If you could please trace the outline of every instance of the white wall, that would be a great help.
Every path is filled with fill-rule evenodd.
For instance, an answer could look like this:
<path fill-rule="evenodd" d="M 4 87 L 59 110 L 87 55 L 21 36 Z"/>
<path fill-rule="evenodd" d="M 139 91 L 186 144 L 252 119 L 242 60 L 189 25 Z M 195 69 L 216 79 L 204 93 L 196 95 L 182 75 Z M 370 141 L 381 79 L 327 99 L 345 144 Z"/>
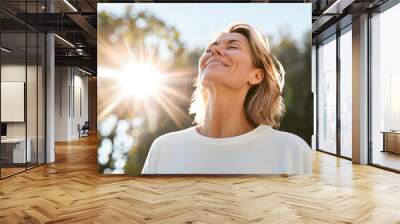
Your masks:
<path fill-rule="evenodd" d="M 8 64 L 10 65 L 2 65 L 1 68 L 1 81 L 4 82 L 22 82 L 26 83 L 25 77 L 26 73 L 25 69 L 26 69 L 25 65 L 12 65 Z M 25 126 L 23 121 L 21 122 L 7 122 L 7 130 L 8 128 L 7 133 L 9 137 L 24 137 L 25 135 Z M 2 106 L 1 111 L 2 109 L 2 114 L 7 113 L 9 113 L 9 108 L 3 108 Z M 33 68 L 28 66 L 28 71 L 32 69 Z M 22 113 L 24 113 L 24 108 L 20 108 L 22 109 Z M 7 96 L 2 96 L 2 98 L 7 98 Z M 4 107 L 3 103 L 2 104 Z"/>
<path fill-rule="evenodd" d="M 69 117 L 68 110 L 68 102 L 69 98 L 68 93 L 68 86 L 70 82 L 68 74 L 68 67 L 56 67 L 55 70 L 55 127 L 55 141 L 64 141 L 68 140 L 68 115 Z"/>
<path fill-rule="evenodd" d="M 29 86 L 36 86 L 36 80 L 32 80 L 30 77 L 31 73 L 36 75 L 36 67 L 32 66 L 18 65 L 9 64 L 7 65 L 1 65 L 1 81 L 11 81 L 26 82 L 25 77 L 28 71 Z M 36 111 L 36 87 L 34 88 L 27 88 L 27 102 L 29 109 L 27 108 L 28 131 L 28 136 L 36 130 L 36 121 L 37 117 L 36 113 L 32 113 L 32 111 Z M 25 130 L 26 122 L 7 122 L 7 137 L 25 137 Z M 1 108 L 1 110 L 5 110 L 8 108 Z M 34 121 L 34 124 L 31 123 Z"/>
<path fill-rule="evenodd" d="M 88 78 L 82 75 L 85 75 L 75 68 L 69 67 L 56 67 L 55 100 L 55 124 L 56 128 L 55 137 L 55 141 L 67 141 L 79 138 L 78 128 L 78 124 L 83 125 L 88 119 Z"/>

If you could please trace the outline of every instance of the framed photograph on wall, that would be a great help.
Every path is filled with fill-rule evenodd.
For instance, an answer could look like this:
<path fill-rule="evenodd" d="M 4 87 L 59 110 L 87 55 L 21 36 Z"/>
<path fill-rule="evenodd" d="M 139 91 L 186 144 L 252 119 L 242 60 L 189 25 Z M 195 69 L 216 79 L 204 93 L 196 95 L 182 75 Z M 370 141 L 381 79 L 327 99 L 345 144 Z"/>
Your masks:
<path fill-rule="evenodd" d="M 311 136 L 313 132 L 313 99 L 311 91 L 311 4 L 219 3 L 170 4 L 136 3 L 100 3 L 98 7 L 98 169 L 101 174 L 304 174 L 311 174 Z"/>

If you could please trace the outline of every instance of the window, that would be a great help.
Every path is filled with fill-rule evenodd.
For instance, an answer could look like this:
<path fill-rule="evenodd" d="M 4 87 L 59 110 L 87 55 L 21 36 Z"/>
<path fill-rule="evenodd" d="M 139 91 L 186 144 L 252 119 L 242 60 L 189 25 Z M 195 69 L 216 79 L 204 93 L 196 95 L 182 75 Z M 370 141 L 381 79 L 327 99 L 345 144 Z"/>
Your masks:
<path fill-rule="evenodd" d="M 351 25 L 343 30 L 343 31 L 340 37 L 340 144 L 340 148 L 341 156 L 352 158 L 352 38 Z"/>
<path fill-rule="evenodd" d="M 332 153 L 336 153 L 336 83 L 336 36 L 331 36 L 326 42 L 319 45 L 318 50 L 318 94 L 318 139 L 318 149 Z"/>
<path fill-rule="evenodd" d="M 397 5 L 379 14 L 375 14 L 371 19 L 371 27 L 372 31 L 371 44 L 371 63 L 371 100 L 370 98 L 371 109 L 370 113 L 371 119 L 372 163 L 378 165 L 397 170 L 400 170 L 400 90 L 400 64 L 398 60 L 398 54 L 400 51 L 400 34 L 396 29 L 400 20 L 400 5 Z"/>
<path fill-rule="evenodd" d="M 45 50 L 45 35 L 38 30 L 31 28 L 11 15 L 0 12 L 0 17 L 6 22 L 0 23 L 0 88 L 2 102 L 0 105 L 2 133 L 2 138 L 0 146 L 0 177 L 1 179 L 37 166 L 41 164 L 45 163 L 45 67 L 44 69 L 46 55 Z M 9 6 L 22 16 L 25 13 L 42 13 L 40 5 L 44 5 L 45 1 L 23 2 L 14 3 L 1 1 L 0 6 Z M 14 101 L 11 99 L 18 99 Z"/>

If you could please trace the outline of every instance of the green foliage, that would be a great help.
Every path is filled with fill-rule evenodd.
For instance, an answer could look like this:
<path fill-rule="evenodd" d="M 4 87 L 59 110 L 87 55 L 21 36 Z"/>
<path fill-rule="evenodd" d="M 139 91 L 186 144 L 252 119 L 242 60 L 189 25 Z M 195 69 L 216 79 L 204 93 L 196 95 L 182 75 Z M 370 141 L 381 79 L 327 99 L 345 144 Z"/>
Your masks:
<path fill-rule="evenodd" d="M 304 139 L 307 143 L 311 145 L 311 137 L 313 133 L 313 96 L 311 90 L 311 35 L 309 32 L 305 34 L 302 46 L 297 46 L 295 41 L 290 36 L 286 35 L 280 39 L 279 44 L 273 46 L 272 50 L 280 61 L 285 69 L 285 84 L 283 92 L 286 109 L 286 113 L 281 123 L 280 130 L 290 132 L 298 135 Z"/>
<path fill-rule="evenodd" d="M 172 57 L 175 64 L 179 65 L 185 53 L 185 48 L 184 44 L 181 40 L 179 31 L 177 31 L 175 27 L 167 25 L 165 22 L 148 12 L 134 10 L 133 7 L 128 7 L 123 15 L 117 16 L 103 11 L 98 14 L 98 24 L 99 38 L 106 41 L 111 45 L 119 42 L 123 39 L 127 41 L 130 45 L 129 47 L 135 52 L 143 51 L 146 57 L 151 54 L 153 58 L 160 58 L 159 51 L 160 48 L 164 47 Z"/>

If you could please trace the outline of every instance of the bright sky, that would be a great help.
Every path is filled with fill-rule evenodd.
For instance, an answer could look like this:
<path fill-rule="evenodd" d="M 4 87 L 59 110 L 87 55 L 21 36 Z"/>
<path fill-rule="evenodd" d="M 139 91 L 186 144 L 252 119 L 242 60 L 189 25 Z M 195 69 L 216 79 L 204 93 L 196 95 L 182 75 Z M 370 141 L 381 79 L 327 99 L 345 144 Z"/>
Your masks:
<path fill-rule="evenodd" d="M 141 10 L 145 10 L 150 12 L 170 25 L 175 26 L 181 34 L 181 38 L 188 48 L 192 48 L 197 47 L 204 48 L 213 37 L 214 33 L 227 27 L 228 23 L 239 22 L 247 23 L 257 28 L 269 36 L 273 36 L 274 39 L 279 38 L 280 31 L 291 34 L 299 42 L 303 37 L 305 32 L 311 30 L 311 3 L 211 3 L 207 4 L 203 3 L 100 3 L 98 6 L 98 11 L 106 11 L 117 15 L 123 13 L 128 5 L 134 5 L 134 9 Z"/>

